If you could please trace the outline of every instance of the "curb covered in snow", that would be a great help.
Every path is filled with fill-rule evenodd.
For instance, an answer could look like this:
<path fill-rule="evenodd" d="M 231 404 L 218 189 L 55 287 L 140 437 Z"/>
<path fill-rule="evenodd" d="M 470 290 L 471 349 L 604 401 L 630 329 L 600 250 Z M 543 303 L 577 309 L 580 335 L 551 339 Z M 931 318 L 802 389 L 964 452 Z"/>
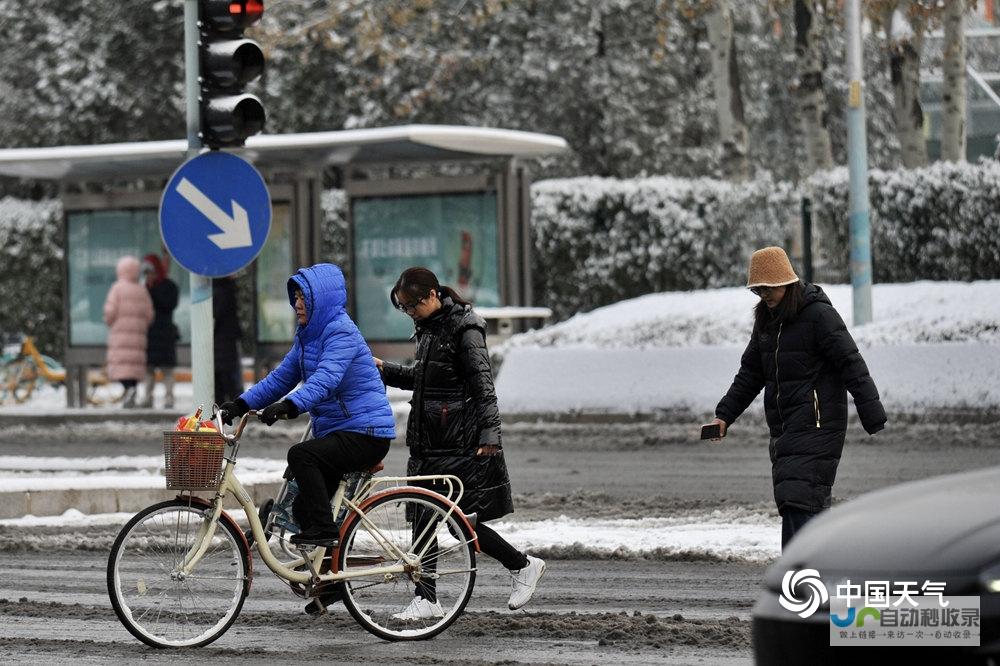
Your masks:
<path fill-rule="evenodd" d="M 15 518 L 27 515 L 41 516 L 60 515 L 71 509 L 75 509 L 85 514 L 133 512 L 157 502 L 176 497 L 180 493 L 162 488 L 87 488 L 0 492 L 0 519 Z M 274 497 L 280 488 L 280 483 L 244 484 L 255 505 Z M 230 498 L 226 506 L 237 506 L 236 502 Z M 204 495 L 211 493 L 194 493 Z"/>

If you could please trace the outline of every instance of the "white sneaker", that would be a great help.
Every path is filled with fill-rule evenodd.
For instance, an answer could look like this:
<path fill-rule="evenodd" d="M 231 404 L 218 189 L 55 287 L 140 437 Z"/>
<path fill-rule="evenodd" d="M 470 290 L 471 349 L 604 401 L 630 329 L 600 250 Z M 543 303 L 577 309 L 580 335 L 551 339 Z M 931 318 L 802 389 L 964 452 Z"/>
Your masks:
<path fill-rule="evenodd" d="M 511 571 L 512 583 L 512 591 L 508 603 L 509 610 L 516 610 L 527 604 L 533 596 L 538 582 L 546 571 L 546 563 L 539 558 L 527 555 L 528 565 L 518 571 Z"/>
<path fill-rule="evenodd" d="M 444 612 L 439 602 L 430 602 L 416 595 L 404 611 L 391 615 L 395 619 L 408 621 L 439 618 L 444 617 Z"/>

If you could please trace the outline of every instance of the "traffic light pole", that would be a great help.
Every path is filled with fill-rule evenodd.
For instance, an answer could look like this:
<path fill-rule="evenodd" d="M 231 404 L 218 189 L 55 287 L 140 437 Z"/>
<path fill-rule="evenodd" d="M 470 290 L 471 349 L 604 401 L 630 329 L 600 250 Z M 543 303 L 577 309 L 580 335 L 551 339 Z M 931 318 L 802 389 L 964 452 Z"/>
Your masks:
<path fill-rule="evenodd" d="M 211 279 L 191 272 L 190 279 L 191 362 L 194 406 L 205 405 L 206 414 L 210 412 L 215 397 L 214 376 L 214 326 Z M 202 147 L 200 132 L 199 35 L 198 17 L 199 9 L 198 0 L 184 0 L 184 42 L 188 159 L 198 155 Z"/>

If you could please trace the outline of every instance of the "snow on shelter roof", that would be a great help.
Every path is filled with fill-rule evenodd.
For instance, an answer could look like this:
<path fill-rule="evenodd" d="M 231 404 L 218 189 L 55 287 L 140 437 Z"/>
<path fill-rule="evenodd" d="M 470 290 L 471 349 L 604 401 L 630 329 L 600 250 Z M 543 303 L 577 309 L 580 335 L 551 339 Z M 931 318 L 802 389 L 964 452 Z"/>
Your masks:
<path fill-rule="evenodd" d="M 286 166 L 296 170 L 334 165 L 474 159 L 486 157 L 533 157 L 562 152 L 568 149 L 565 140 L 558 136 L 513 130 L 443 125 L 406 125 L 393 127 L 293 134 L 256 136 L 247 139 L 245 147 L 236 151 L 263 169 Z M 178 140 L 120 143 L 98 145 L 0 149 L 0 175 L 51 180 L 80 180 L 126 178 L 146 176 L 169 176 L 186 158 L 187 140 Z"/>

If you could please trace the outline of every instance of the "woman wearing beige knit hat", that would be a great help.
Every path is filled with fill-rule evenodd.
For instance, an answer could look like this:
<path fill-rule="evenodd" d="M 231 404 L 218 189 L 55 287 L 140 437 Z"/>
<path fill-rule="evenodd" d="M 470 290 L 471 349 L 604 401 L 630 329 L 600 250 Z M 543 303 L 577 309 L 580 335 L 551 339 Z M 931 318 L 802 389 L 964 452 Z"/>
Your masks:
<path fill-rule="evenodd" d="M 752 253 L 747 287 L 761 299 L 755 308 L 753 329 L 738 372 L 728 392 L 717 406 L 715 421 L 723 434 L 764 388 L 764 411 L 770 432 L 770 453 L 775 502 L 782 517 L 782 547 L 809 520 L 831 504 L 832 487 L 846 437 L 848 411 L 847 392 L 851 392 L 862 425 L 870 435 L 882 429 L 887 419 L 876 387 L 847 327 L 820 287 L 800 281 L 782 247 L 767 247 Z"/>

